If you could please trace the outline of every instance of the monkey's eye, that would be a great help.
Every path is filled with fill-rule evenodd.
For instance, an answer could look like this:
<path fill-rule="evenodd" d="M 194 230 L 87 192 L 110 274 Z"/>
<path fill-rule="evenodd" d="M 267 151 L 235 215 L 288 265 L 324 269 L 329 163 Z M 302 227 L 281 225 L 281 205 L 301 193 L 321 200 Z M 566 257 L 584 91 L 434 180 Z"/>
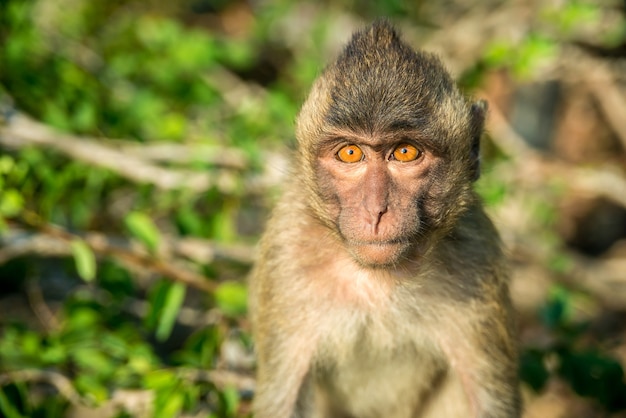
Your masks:
<path fill-rule="evenodd" d="M 354 145 L 348 145 L 343 147 L 339 150 L 337 154 L 337 158 L 341 161 L 347 163 L 355 163 L 361 161 L 363 157 L 363 152 L 358 146 Z"/>
<path fill-rule="evenodd" d="M 421 156 L 421 151 L 411 144 L 404 143 L 397 146 L 393 152 L 393 156 L 395 160 L 402 162 L 409 162 L 415 160 Z"/>

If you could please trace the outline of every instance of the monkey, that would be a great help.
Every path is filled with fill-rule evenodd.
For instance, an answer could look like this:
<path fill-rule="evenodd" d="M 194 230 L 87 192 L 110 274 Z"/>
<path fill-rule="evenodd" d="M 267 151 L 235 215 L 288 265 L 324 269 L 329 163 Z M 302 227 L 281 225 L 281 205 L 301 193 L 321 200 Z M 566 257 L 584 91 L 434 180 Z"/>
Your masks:
<path fill-rule="evenodd" d="M 269 217 L 249 280 L 249 312 L 257 360 L 257 382 L 253 406 L 256 418 L 408 418 L 441 417 L 508 418 L 521 416 L 521 404 L 517 373 L 518 362 L 514 315 L 509 296 L 507 266 L 498 234 L 472 185 L 479 176 L 479 144 L 488 105 L 484 101 L 472 102 L 462 94 L 437 56 L 410 48 L 388 20 L 378 20 L 354 34 L 337 59 L 322 71 L 304 102 L 295 123 L 296 146 L 292 167 L 281 197 Z"/>

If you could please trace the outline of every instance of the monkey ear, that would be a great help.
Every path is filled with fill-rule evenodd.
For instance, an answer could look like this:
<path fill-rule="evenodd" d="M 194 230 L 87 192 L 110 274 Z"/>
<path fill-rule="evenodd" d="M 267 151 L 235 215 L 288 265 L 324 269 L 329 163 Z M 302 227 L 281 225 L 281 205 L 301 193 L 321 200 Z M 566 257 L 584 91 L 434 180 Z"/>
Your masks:
<path fill-rule="evenodd" d="M 488 107 L 488 103 L 485 99 L 480 99 L 473 103 L 472 104 L 472 113 L 477 116 L 480 116 L 484 120 Z"/>
<path fill-rule="evenodd" d="M 482 133 L 487 110 L 488 108 L 488 104 L 486 100 L 478 100 L 471 105 L 471 111 L 472 123 L 474 127 L 473 131 L 472 142 L 470 153 L 470 158 L 472 181 L 478 180 L 480 176 L 480 140 Z"/>

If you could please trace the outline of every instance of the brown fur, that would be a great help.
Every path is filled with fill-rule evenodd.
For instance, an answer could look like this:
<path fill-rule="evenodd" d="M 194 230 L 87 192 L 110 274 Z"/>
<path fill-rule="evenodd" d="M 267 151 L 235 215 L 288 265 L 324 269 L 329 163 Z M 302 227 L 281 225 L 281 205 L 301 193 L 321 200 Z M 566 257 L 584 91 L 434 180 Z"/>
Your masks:
<path fill-rule="evenodd" d="M 302 109 L 297 122 L 298 158 L 292 177 L 269 222 L 250 284 L 250 309 L 258 360 L 258 381 L 254 407 L 258 418 L 306 417 L 401 418 L 434 417 L 519 417 L 520 403 L 517 382 L 517 355 L 505 267 L 497 233 L 471 187 L 478 173 L 478 143 L 485 112 L 485 103 L 468 104 L 436 57 L 409 49 L 387 22 L 380 21 L 354 36 L 336 62 L 319 77 Z M 402 163 L 393 159 L 392 152 L 399 143 L 414 143 L 422 153 L 418 160 Z M 363 161 L 347 165 L 336 158 L 337 150 L 346 144 L 356 144 L 365 152 Z"/>

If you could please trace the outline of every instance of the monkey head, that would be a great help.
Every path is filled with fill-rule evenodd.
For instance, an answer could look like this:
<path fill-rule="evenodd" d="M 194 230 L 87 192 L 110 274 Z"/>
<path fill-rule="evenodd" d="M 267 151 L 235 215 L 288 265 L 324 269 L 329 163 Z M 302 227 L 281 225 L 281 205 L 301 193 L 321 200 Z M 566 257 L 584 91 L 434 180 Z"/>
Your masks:
<path fill-rule="evenodd" d="M 430 236 L 449 232 L 468 205 L 475 199 L 471 184 L 478 176 L 478 147 L 486 107 L 483 101 L 472 105 L 464 98 L 439 60 L 433 55 L 415 51 L 403 42 L 388 22 L 378 21 L 364 31 L 356 33 L 335 62 L 329 66 L 315 83 L 298 116 L 296 130 L 299 157 L 298 178 L 311 192 L 309 206 L 312 214 L 342 240 L 354 258 L 363 266 L 378 267 L 398 265 L 427 249 Z"/>

